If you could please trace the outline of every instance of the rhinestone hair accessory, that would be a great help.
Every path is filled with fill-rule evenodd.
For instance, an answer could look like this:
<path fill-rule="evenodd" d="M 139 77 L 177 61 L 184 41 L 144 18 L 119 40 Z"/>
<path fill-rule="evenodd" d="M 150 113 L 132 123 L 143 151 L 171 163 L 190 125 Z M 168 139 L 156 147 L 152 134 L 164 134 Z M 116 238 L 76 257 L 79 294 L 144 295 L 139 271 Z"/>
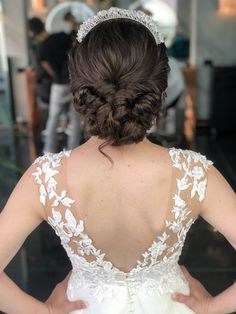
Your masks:
<path fill-rule="evenodd" d="M 151 32 L 155 39 L 157 45 L 158 45 L 164 42 L 163 36 L 162 35 L 159 30 L 159 28 L 156 22 L 149 16 L 143 12 L 141 11 L 130 10 L 117 8 L 118 7 L 112 7 L 108 10 L 102 10 L 97 13 L 98 14 L 94 16 L 85 21 L 80 27 L 77 34 L 77 38 L 78 42 L 82 42 L 83 38 L 90 32 L 90 30 L 100 23 L 104 21 L 105 21 L 118 18 L 125 18 L 133 20 L 138 22 L 145 26 Z"/>

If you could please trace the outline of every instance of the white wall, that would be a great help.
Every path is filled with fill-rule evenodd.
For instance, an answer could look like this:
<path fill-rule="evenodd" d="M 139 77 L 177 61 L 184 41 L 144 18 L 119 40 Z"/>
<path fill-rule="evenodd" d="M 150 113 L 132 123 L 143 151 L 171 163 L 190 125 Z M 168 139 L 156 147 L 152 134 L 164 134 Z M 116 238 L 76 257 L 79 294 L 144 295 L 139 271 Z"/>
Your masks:
<path fill-rule="evenodd" d="M 204 61 L 210 59 L 217 65 L 229 65 L 236 64 L 236 51 L 235 47 L 236 37 L 236 17 L 224 17 L 219 15 L 218 10 L 218 0 L 178 0 L 178 15 L 180 32 L 182 32 L 189 38 L 196 40 L 196 51 L 191 51 L 196 55 L 195 64 L 198 65 L 202 65 Z M 195 30 L 192 24 L 194 19 L 192 15 L 191 8 L 195 4 L 196 10 Z M 193 30 L 196 34 L 191 33 Z M 197 39 L 194 39 L 195 35 Z"/>
<path fill-rule="evenodd" d="M 236 41 L 236 17 L 223 17 L 219 15 L 218 10 L 218 1 L 212 0 L 208 1 L 204 0 L 197 0 L 197 44 L 197 64 L 201 64 L 207 59 L 211 59 L 217 65 L 231 65 L 236 64 L 236 51 L 235 47 Z"/>
<path fill-rule="evenodd" d="M 179 0 L 178 5 L 178 13 L 180 24 L 180 29 L 191 40 L 190 59 L 192 65 L 197 67 L 197 71 L 198 75 L 197 80 L 197 106 L 196 110 L 198 119 L 203 120 L 208 120 L 210 116 L 210 102 L 211 72 L 209 67 L 204 65 L 205 60 L 211 60 L 215 66 L 225 66 L 236 65 L 236 17 L 224 17 L 219 15 L 218 10 L 218 0 Z"/>
<path fill-rule="evenodd" d="M 24 0 L 3 0 L 4 20 L 4 25 L 6 42 L 7 52 L 8 56 L 16 58 L 18 62 L 18 65 L 23 67 L 27 65 L 28 60 L 27 57 L 27 47 L 25 23 Z"/>
<path fill-rule="evenodd" d="M 198 82 L 197 105 L 197 118 L 203 120 L 209 120 L 211 111 L 210 106 L 210 97 L 209 91 L 211 87 L 211 72 L 208 66 L 203 65 L 205 60 L 211 60 L 215 66 L 227 66 L 236 65 L 236 17 L 224 17 L 219 15 L 218 8 L 218 1 L 212 0 L 208 1 L 202 0 L 195 0 L 197 3 L 196 50 L 196 56 L 195 61 L 198 68 L 198 77 L 197 82 Z"/>
<path fill-rule="evenodd" d="M 190 38 L 190 22 L 191 4 L 191 0 L 178 0 L 177 6 L 178 24 L 178 32 L 184 36 L 188 39 Z"/>
<path fill-rule="evenodd" d="M 18 72 L 18 69 L 26 67 L 28 64 L 27 35 L 26 29 L 25 2 L 24 0 L 3 0 L 4 24 L 4 30 L 6 42 L 6 52 L 8 57 L 12 58 L 13 62 L 12 74 L 13 82 L 13 92 L 15 103 L 15 107 L 17 119 L 25 121 L 28 121 L 27 104 L 26 82 L 24 74 Z"/>

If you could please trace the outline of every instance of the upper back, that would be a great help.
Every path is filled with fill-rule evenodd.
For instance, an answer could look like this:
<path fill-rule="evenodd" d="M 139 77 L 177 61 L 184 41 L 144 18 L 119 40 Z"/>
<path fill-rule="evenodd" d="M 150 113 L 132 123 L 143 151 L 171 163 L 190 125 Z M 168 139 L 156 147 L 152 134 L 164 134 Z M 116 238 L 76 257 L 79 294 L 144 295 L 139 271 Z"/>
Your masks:
<path fill-rule="evenodd" d="M 146 156 L 141 156 L 129 161 L 120 158 L 119 163 L 115 161 L 113 169 L 109 167 L 102 160 L 82 150 L 75 150 L 71 152 L 62 152 L 58 154 L 50 154 L 37 160 L 40 166 L 38 172 L 39 183 L 41 188 L 41 201 L 44 201 L 46 216 L 49 222 L 61 237 L 67 235 L 70 247 L 81 255 L 88 253 L 87 260 L 94 260 L 96 254 L 91 254 L 100 250 L 101 255 L 105 253 L 106 259 L 119 269 L 127 272 L 136 268 L 138 264 L 144 267 L 175 253 L 179 256 L 187 232 L 199 213 L 201 200 L 203 200 L 207 181 L 206 171 L 211 162 L 207 161 L 205 157 L 196 153 L 173 148 L 168 150 L 163 148 L 154 149 Z M 75 244 L 85 236 L 88 245 L 78 247 Z"/>

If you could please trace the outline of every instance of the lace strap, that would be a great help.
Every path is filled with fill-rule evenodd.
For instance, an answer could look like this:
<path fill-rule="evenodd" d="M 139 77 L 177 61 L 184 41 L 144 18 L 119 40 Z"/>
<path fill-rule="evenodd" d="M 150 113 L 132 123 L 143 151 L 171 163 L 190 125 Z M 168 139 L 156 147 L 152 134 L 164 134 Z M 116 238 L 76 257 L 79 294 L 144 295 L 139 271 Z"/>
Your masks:
<path fill-rule="evenodd" d="M 192 199 L 196 197 L 200 203 L 203 201 L 205 197 L 206 188 L 207 184 L 207 172 L 210 167 L 213 163 L 212 161 L 207 159 L 205 155 L 189 150 L 174 149 L 170 151 L 170 155 L 173 162 L 173 166 L 178 169 L 183 171 L 184 175 L 179 179 L 177 179 L 177 185 L 178 191 L 183 191 L 187 190 L 190 191 L 190 198 Z"/>
<path fill-rule="evenodd" d="M 34 162 L 37 166 L 35 172 L 31 174 L 34 176 L 36 182 L 39 186 L 39 197 L 41 204 L 45 207 L 47 201 L 53 201 L 52 207 L 58 206 L 60 202 L 61 203 L 66 206 L 70 206 L 70 200 L 66 196 L 66 191 L 62 190 L 60 194 L 57 194 L 57 187 L 58 183 L 55 177 L 59 172 L 59 168 L 61 164 L 61 159 L 65 156 L 70 157 L 70 151 L 63 151 L 57 154 L 49 153 L 44 155 L 37 158 Z"/>
<path fill-rule="evenodd" d="M 185 240 L 187 234 L 191 226 L 196 220 L 199 214 L 195 211 L 199 208 L 199 203 L 204 200 L 207 182 L 207 171 L 213 163 L 204 156 L 199 153 L 187 150 L 172 148 L 169 152 L 173 163 L 172 165 L 176 170 L 176 184 L 173 195 L 173 203 L 169 219 L 164 222 L 167 229 L 168 239 L 169 241 L 167 249 L 165 252 L 165 257 L 167 257 L 176 254 L 180 256 Z"/>

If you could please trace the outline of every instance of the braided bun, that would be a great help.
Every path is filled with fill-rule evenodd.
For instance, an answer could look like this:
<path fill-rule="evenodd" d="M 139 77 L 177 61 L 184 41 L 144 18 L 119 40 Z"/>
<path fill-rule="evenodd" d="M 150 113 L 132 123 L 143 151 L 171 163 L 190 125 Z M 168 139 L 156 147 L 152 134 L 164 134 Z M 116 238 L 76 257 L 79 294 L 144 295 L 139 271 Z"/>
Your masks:
<path fill-rule="evenodd" d="M 71 53 L 70 60 L 71 84 L 75 109 L 84 118 L 89 135 L 94 135 L 106 140 L 111 145 L 117 146 L 141 141 L 145 136 L 146 132 L 151 126 L 154 117 L 158 118 L 162 104 L 163 95 L 167 87 L 167 77 L 169 69 L 165 45 L 161 44 L 157 46 L 152 35 L 146 27 L 134 21 L 123 19 L 114 19 L 99 24 L 91 30 L 81 43 L 74 46 Z"/>

